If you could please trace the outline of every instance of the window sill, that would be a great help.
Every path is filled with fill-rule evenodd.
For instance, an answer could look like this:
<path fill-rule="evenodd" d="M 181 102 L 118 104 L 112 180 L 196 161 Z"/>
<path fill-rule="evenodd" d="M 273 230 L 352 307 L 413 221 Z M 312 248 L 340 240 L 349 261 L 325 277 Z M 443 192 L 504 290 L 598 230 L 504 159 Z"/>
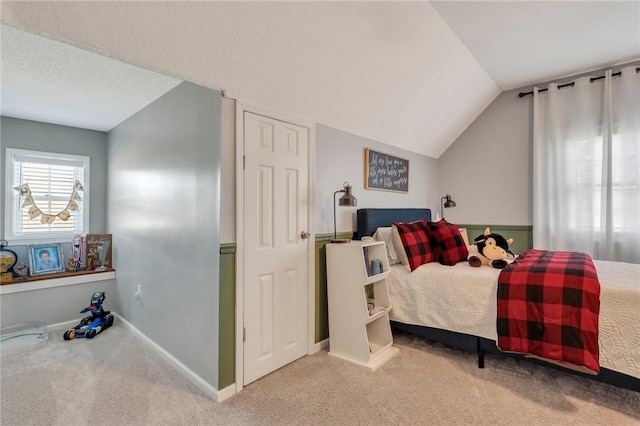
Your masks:
<path fill-rule="evenodd" d="M 93 282 L 115 279 L 116 274 L 114 269 L 105 271 L 84 271 L 72 273 L 65 273 L 31 277 L 24 281 L 12 281 L 8 283 L 3 283 L 0 287 L 0 295 L 36 290 L 52 288 L 70 285 L 83 284 Z"/>
<path fill-rule="evenodd" d="M 81 233 L 76 234 L 50 235 L 42 235 L 33 237 L 17 236 L 8 235 L 3 239 L 7 240 L 9 246 L 14 246 L 23 245 L 27 246 L 31 244 L 50 243 L 61 243 L 68 244 L 72 240 L 74 236 L 79 234 L 84 235 L 88 233 L 84 231 Z"/>

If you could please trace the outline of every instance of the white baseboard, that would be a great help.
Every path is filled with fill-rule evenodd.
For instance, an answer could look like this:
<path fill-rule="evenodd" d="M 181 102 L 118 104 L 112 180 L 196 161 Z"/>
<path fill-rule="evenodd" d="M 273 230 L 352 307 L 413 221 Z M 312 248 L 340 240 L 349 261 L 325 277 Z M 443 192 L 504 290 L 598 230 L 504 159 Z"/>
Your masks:
<path fill-rule="evenodd" d="M 228 386 L 222 389 L 217 391 L 217 402 L 221 402 L 226 400 L 236 395 L 236 388 L 235 383 L 233 384 Z"/>
<path fill-rule="evenodd" d="M 56 331 L 65 330 L 71 328 L 75 326 L 80 322 L 81 318 L 77 319 L 63 322 L 47 325 L 47 329 L 50 331 Z"/>
<path fill-rule="evenodd" d="M 330 341 L 329 338 L 327 338 L 318 343 L 321 345 L 321 350 L 328 350 L 330 345 Z"/>
<path fill-rule="evenodd" d="M 205 394 L 207 396 L 217 402 L 221 402 L 228 399 L 236 394 L 236 386 L 233 384 L 221 390 L 216 389 L 172 355 L 149 338 L 134 326 L 117 313 L 113 311 L 111 311 L 114 316 L 139 339 L 160 356 Z M 68 329 L 74 327 L 80 322 L 81 318 L 77 319 L 48 325 L 47 329 L 54 332 Z"/>
<path fill-rule="evenodd" d="M 329 348 L 329 338 L 325 339 L 314 344 L 316 345 L 312 346 L 311 351 L 309 355 L 325 350 Z"/>
<path fill-rule="evenodd" d="M 112 311 L 119 321 L 144 343 L 172 366 L 207 396 L 215 401 L 219 402 L 232 396 L 235 395 L 235 385 L 230 386 L 220 391 L 216 389 L 211 385 L 176 358 L 152 340 L 130 323 L 118 314 Z M 233 387 L 233 393 L 227 389 Z"/>

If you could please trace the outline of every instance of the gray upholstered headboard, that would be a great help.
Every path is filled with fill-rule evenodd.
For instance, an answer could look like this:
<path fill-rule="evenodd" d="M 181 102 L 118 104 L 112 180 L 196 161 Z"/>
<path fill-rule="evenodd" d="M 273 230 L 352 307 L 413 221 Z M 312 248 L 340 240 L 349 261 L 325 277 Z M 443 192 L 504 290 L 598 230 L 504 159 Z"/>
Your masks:
<path fill-rule="evenodd" d="M 366 208 L 357 210 L 357 238 L 359 239 L 365 236 L 372 236 L 378 227 L 386 227 L 391 226 L 392 222 L 409 222 L 424 219 L 431 220 L 431 210 L 422 208 Z"/>

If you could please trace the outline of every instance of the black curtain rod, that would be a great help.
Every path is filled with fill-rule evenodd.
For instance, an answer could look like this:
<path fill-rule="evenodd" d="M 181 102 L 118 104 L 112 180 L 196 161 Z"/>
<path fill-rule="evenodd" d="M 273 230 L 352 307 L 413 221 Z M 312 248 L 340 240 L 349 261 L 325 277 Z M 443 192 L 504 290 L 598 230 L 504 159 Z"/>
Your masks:
<path fill-rule="evenodd" d="M 575 82 L 571 82 L 566 84 L 560 85 L 558 85 L 558 89 L 566 87 L 571 87 L 575 86 Z M 529 91 L 531 92 L 520 92 L 518 96 L 522 98 L 523 97 L 529 95 L 533 95 L 533 91 Z M 544 89 L 539 89 L 538 92 L 543 92 L 548 91 L 548 88 L 542 88 Z"/>
<path fill-rule="evenodd" d="M 590 78 L 590 83 L 594 83 L 592 82 L 605 78 L 604 74 L 603 76 L 593 77 Z M 612 77 L 615 76 L 621 76 L 621 70 L 620 72 L 614 73 L 613 72 Z"/>
<path fill-rule="evenodd" d="M 566 84 L 558 85 L 558 89 L 566 87 L 571 87 L 575 86 L 575 82 L 571 82 Z M 521 98 L 528 95 L 533 95 L 533 91 L 528 91 L 530 92 L 520 92 L 518 96 Z M 591 77 L 590 80 L 591 83 L 598 80 L 605 78 L 605 74 L 601 76 L 595 77 Z M 621 76 L 621 71 L 618 72 L 614 73 L 613 72 L 612 76 Z M 548 88 L 543 88 L 545 89 L 541 89 L 537 92 L 541 92 L 548 91 Z M 636 67 L 636 73 L 640 73 L 640 67 Z"/>

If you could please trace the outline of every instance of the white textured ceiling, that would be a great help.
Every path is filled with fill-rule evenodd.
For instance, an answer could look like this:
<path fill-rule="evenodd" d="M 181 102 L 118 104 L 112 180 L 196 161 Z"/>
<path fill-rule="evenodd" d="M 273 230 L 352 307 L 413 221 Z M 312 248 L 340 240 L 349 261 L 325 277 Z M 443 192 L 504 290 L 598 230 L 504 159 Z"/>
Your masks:
<path fill-rule="evenodd" d="M 437 158 L 502 90 L 628 60 L 640 58 L 640 15 L 637 2 L 463 2 L 272 2 L 2 2 L 2 19 L 7 22 L 196 83 L 225 90 L 230 95 L 261 106 L 309 118 L 316 122 Z"/>
<path fill-rule="evenodd" d="M 449 145 L 498 94 L 500 90 L 472 55 L 427 2 L 272 2 L 3 2 L 3 18 L 7 22 L 78 43 L 113 56 L 201 84 L 226 90 L 230 95 L 252 103 L 306 117 L 316 122 L 437 158 Z"/>
<path fill-rule="evenodd" d="M 103 131 L 109 130 L 180 83 L 178 80 L 62 43 L 38 36 L 3 24 L 0 31 L 1 85 L 1 95 L 0 110 L 2 115 L 7 116 Z"/>
<path fill-rule="evenodd" d="M 611 65 L 632 61 L 640 58 L 640 1 L 433 1 L 433 6 L 502 90 L 513 89 Z"/>

